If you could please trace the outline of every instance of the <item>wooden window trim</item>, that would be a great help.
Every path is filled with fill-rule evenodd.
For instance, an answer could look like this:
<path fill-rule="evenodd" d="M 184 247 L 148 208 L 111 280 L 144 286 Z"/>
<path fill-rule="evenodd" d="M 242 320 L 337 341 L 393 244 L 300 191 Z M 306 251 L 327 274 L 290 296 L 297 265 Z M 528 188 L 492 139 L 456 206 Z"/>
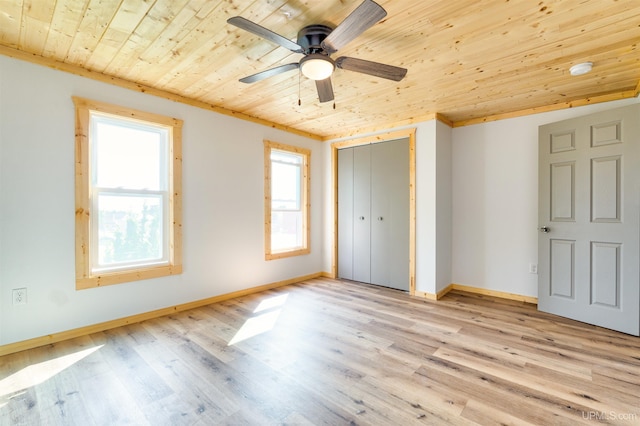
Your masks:
<path fill-rule="evenodd" d="M 308 254 L 310 254 L 310 172 L 311 150 L 303 148 L 279 143 L 264 139 L 264 185 L 265 205 L 264 209 L 265 219 L 265 259 L 270 260 Z M 271 152 L 273 149 L 290 152 L 303 155 L 304 159 L 302 170 L 302 198 L 301 203 L 304 208 L 303 217 L 304 221 L 303 228 L 303 248 L 284 251 L 273 252 L 271 248 L 271 217 L 272 213 L 271 202 Z"/>
<path fill-rule="evenodd" d="M 75 248 L 76 270 L 76 289 L 86 289 L 178 274 L 182 273 L 182 196 L 181 192 L 182 180 L 182 120 L 77 97 L 72 97 L 75 107 L 76 121 L 75 142 L 75 216 L 76 237 Z M 92 110 L 117 117 L 165 126 L 169 131 L 170 136 L 169 151 L 169 227 L 169 264 L 92 274 L 90 260 L 90 216 L 91 212 L 90 195 L 90 163 L 89 138 L 90 114 Z"/>

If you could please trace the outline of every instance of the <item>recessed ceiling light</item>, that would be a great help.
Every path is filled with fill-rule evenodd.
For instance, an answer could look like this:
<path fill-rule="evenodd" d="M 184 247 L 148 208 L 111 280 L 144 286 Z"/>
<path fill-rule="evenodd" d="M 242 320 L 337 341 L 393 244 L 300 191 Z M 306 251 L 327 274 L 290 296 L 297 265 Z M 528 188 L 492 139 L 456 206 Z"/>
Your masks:
<path fill-rule="evenodd" d="M 570 69 L 570 74 L 573 76 L 577 76 L 585 74 L 591 71 L 592 69 L 593 63 L 591 62 L 583 62 L 585 63 L 580 63 L 572 66 Z"/>

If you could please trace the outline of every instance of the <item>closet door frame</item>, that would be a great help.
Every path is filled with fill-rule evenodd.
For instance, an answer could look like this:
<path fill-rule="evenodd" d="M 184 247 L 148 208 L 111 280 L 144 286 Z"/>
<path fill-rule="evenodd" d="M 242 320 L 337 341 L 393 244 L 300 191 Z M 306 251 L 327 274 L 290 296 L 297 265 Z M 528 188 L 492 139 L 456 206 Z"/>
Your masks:
<path fill-rule="evenodd" d="M 415 138 L 416 128 L 410 128 L 408 129 L 394 131 L 376 135 L 336 142 L 331 144 L 331 156 L 334 215 L 332 258 L 332 263 L 331 274 L 332 278 L 337 278 L 337 268 L 338 248 L 337 244 L 338 230 L 338 151 L 339 149 L 395 140 L 400 139 L 409 139 L 409 175 L 409 197 L 410 203 L 409 210 L 410 214 L 409 223 L 410 230 L 409 245 L 409 276 L 410 280 L 409 295 L 415 295 L 416 237 L 416 179 Z"/>

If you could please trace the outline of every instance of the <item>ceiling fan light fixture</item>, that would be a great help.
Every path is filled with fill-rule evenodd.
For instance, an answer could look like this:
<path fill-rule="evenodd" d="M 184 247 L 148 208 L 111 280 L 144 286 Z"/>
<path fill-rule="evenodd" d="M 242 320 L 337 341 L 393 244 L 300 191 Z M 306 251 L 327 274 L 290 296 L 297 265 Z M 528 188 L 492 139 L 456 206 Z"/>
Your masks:
<path fill-rule="evenodd" d="M 570 69 L 570 74 L 573 76 L 577 76 L 585 74 L 591 71 L 593 66 L 593 62 L 583 62 L 585 63 L 581 63 L 573 65 Z"/>
<path fill-rule="evenodd" d="M 330 77 L 335 68 L 334 61 L 327 56 L 319 53 L 313 53 L 306 56 L 300 60 L 300 68 L 303 75 L 308 78 L 314 80 L 324 80 Z"/>

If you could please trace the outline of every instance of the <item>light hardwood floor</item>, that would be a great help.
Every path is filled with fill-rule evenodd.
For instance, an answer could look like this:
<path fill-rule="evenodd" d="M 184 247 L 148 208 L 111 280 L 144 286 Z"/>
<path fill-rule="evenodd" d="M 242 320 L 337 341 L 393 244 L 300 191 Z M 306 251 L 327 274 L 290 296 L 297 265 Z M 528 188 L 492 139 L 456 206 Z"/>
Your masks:
<path fill-rule="evenodd" d="M 538 312 L 533 305 L 456 291 L 435 302 L 412 298 L 401 292 L 362 284 L 323 279 L 313 280 L 67 341 L 6 356 L 0 358 L 0 417 L 2 425 L 206 425 L 219 424 L 260 425 L 283 424 L 358 425 L 579 424 L 640 424 L 640 339 Z"/>

